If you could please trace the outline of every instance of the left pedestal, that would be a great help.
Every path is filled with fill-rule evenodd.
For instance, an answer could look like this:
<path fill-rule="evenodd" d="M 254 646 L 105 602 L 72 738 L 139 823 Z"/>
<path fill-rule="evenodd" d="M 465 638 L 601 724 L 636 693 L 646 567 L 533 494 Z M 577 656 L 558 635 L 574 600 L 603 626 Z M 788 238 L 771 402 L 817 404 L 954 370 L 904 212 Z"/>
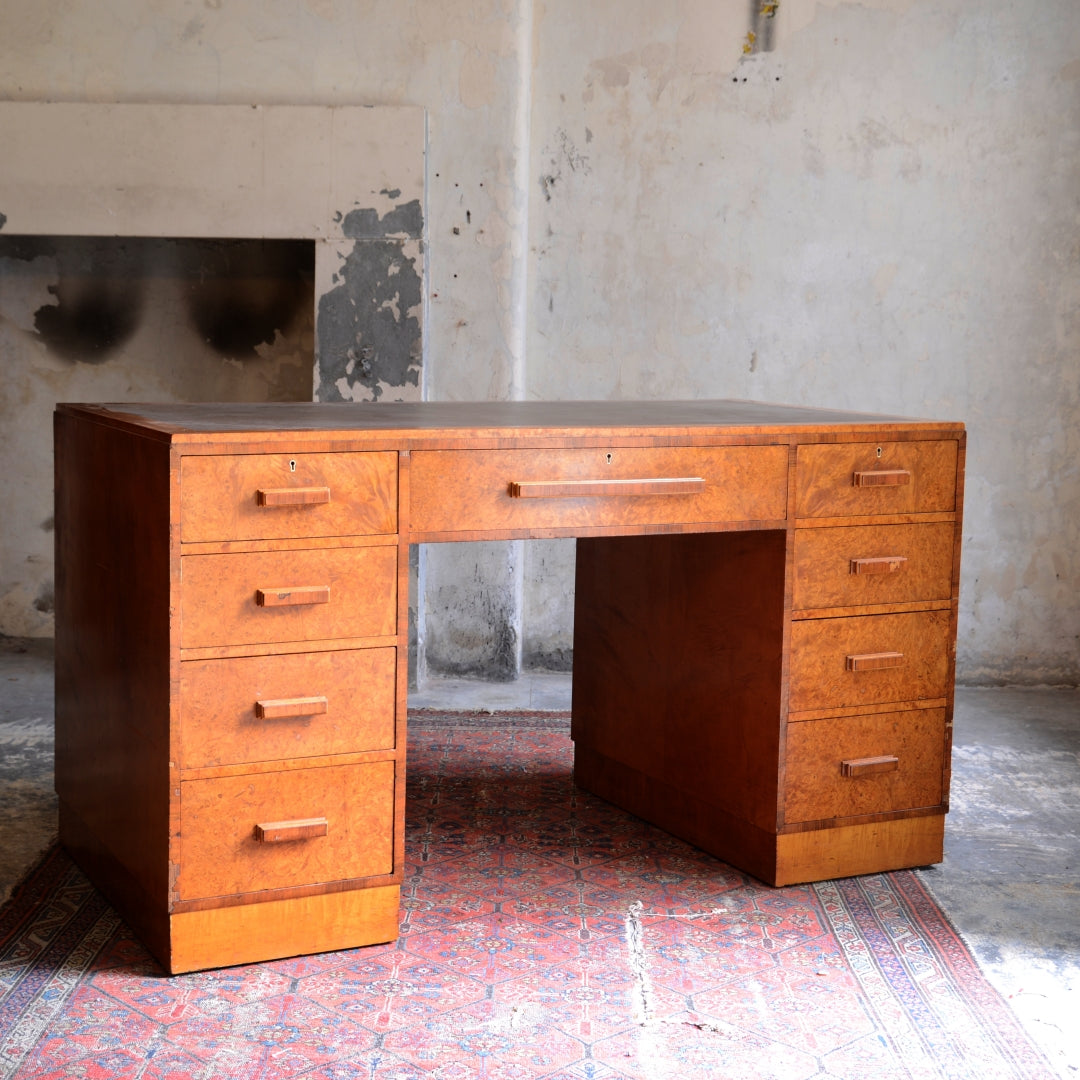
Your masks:
<path fill-rule="evenodd" d="M 89 408 L 60 406 L 55 421 L 57 552 L 56 786 L 61 806 L 61 841 L 170 973 L 384 942 L 396 938 L 403 854 L 405 670 L 402 603 L 408 551 L 399 542 L 397 453 L 345 447 L 338 441 L 272 432 L 226 442 L 213 433 L 180 436 L 97 415 Z"/>

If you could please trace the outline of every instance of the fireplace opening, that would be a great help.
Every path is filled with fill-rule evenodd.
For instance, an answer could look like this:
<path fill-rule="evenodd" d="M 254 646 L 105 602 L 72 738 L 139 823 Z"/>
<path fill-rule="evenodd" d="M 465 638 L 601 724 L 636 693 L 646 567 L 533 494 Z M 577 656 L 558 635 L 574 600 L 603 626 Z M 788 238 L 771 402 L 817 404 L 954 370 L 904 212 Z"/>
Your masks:
<path fill-rule="evenodd" d="M 252 364 L 259 373 L 257 380 L 229 376 L 234 394 L 248 391 L 251 400 L 310 400 L 313 361 L 314 242 L 299 240 L 111 238 L 87 237 L 0 237 L 0 317 L 25 331 L 55 358 L 75 363 L 129 362 L 141 368 L 153 363 L 146 340 L 128 349 L 143 326 L 152 340 L 168 334 L 176 375 L 192 394 L 177 400 L 200 400 L 198 383 L 211 373 L 204 366 L 227 361 L 226 375 L 241 370 L 235 365 Z M 266 392 L 255 393 L 260 381 Z M 297 363 L 306 360 L 302 374 Z"/>
<path fill-rule="evenodd" d="M 0 237 L 0 506 L 0 636 L 52 636 L 53 559 L 51 414 L 57 401 L 312 401 L 315 359 L 315 241 L 306 240 L 24 236 Z"/>

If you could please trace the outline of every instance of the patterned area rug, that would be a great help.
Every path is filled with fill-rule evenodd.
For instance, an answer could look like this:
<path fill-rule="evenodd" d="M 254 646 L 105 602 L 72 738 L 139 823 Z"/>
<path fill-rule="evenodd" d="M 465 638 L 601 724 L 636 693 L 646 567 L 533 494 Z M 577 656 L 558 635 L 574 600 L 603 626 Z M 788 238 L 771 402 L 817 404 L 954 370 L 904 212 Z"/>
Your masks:
<path fill-rule="evenodd" d="M 0 919 L 0 1077 L 190 1080 L 188 1078 L 430 1080 L 703 1080 L 707 1078 L 1052 1078 L 1052 1073 L 913 871 L 773 890 L 574 787 L 567 716 L 555 714 L 471 715 L 411 713 L 407 864 L 400 938 L 395 944 L 167 978 L 64 854 L 55 847 L 19 888 Z"/>

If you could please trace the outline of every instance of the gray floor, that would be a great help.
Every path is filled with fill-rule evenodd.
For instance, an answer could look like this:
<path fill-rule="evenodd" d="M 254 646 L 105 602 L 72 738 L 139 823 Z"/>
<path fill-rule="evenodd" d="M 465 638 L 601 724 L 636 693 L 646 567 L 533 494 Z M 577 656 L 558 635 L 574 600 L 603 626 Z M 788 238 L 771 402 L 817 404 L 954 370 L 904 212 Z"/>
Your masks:
<path fill-rule="evenodd" d="M 962 689 L 956 695 L 953 787 L 944 864 L 924 870 L 924 877 L 998 989 L 1007 999 L 1063 1077 L 1080 1078 L 1080 853 L 1080 689 Z M 52 643 L 0 639 L 0 901 L 56 833 L 56 806 L 52 786 Z M 410 707 L 487 710 L 569 708 L 569 676 L 535 675 L 511 684 L 437 682 L 410 696 Z"/>

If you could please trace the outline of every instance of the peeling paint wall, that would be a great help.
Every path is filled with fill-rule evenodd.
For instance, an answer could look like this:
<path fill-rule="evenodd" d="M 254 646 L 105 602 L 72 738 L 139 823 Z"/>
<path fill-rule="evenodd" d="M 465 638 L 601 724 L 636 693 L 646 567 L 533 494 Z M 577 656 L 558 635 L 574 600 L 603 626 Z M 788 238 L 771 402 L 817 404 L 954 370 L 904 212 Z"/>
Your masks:
<path fill-rule="evenodd" d="M 423 215 L 419 200 L 410 200 L 380 215 L 375 208 L 352 209 L 341 222 L 347 242 L 327 245 L 330 279 L 318 290 L 316 399 L 327 401 L 420 400 L 422 355 L 422 261 Z M 400 191 L 383 192 L 390 200 L 399 197 Z"/>
<path fill-rule="evenodd" d="M 436 399 L 733 396 L 964 419 L 971 428 L 958 672 L 967 681 L 1077 681 L 1080 677 L 1080 29 L 1073 0 L 1018 4 L 1010 0 L 782 0 L 777 4 L 626 0 L 479 0 L 270 3 L 115 0 L 106 18 L 91 0 L 8 0 L 0 17 L 0 98 L 30 100 L 424 105 L 429 118 L 424 247 L 405 199 L 389 194 L 353 208 L 358 234 L 317 260 L 328 275 L 316 333 L 328 344 L 317 377 L 318 394 L 356 399 L 417 394 Z M 513 630 L 515 655 L 542 665 L 562 662 L 569 638 L 571 545 L 549 542 L 473 549 L 432 546 L 419 560 L 418 639 L 431 669 L 503 673 Z M 34 390 L 31 379 L 4 388 L 11 408 Z M 414 331 L 418 279 L 423 356 Z M 31 533 L 49 513 L 27 513 Z"/>

